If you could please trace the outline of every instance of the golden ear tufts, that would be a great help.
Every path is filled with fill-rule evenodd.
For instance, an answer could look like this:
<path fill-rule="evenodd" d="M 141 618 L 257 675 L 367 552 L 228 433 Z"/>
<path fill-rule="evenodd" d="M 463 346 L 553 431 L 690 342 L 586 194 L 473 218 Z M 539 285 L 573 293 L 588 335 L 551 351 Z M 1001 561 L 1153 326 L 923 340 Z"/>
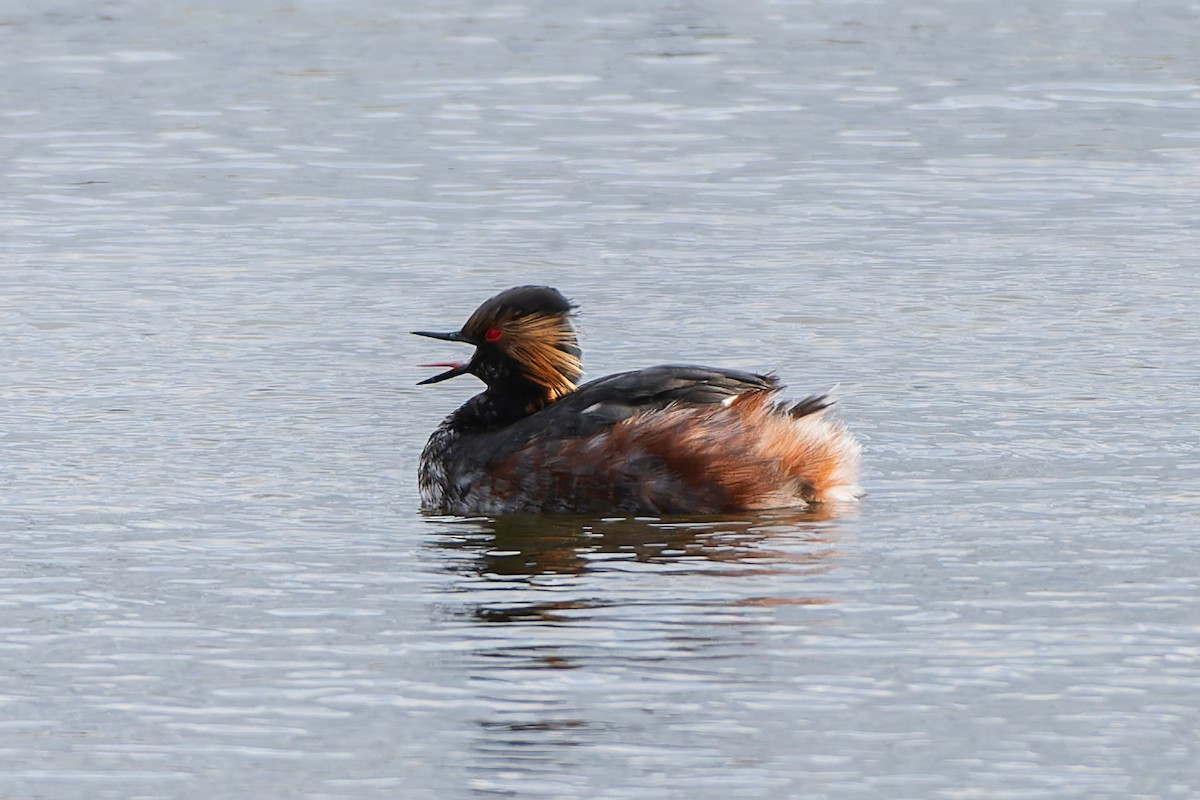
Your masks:
<path fill-rule="evenodd" d="M 552 400 L 574 391 L 582 370 L 576 335 L 567 314 L 531 314 L 509 319 L 502 325 L 506 334 L 504 341 L 507 354 L 519 364 L 524 374 L 530 379 L 546 388 Z"/>

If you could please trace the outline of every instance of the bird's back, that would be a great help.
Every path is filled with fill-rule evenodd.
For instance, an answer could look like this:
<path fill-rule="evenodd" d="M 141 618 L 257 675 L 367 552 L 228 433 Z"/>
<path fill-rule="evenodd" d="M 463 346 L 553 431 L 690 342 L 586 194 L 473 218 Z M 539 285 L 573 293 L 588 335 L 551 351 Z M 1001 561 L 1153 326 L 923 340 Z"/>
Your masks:
<path fill-rule="evenodd" d="M 708 514 L 801 505 L 815 502 L 853 499 L 859 493 L 855 483 L 860 447 L 841 425 L 822 413 L 829 403 L 822 395 L 789 405 L 775 401 L 780 388 L 775 377 L 710 367 L 671 365 L 615 374 L 587 383 L 537 412 L 504 427 L 473 432 L 442 425 L 422 455 L 421 480 L 423 502 L 428 510 L 463 514 L 541 511 L 587 513 Z"/>

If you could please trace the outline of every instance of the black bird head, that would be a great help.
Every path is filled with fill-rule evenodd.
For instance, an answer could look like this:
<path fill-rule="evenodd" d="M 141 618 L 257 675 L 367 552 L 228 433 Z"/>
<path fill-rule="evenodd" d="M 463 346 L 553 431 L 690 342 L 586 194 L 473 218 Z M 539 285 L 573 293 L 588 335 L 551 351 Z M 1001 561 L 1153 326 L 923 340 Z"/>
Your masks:
<path fill-rule="evenodd" d="M 543 286 L 521 286 L 504 291 L 484 302 L 458 331 L 447 333 L 416 331 L 416 335 L 473 345 L 476 349 L 469 361 L 429 364 L 424 366 L 449 366 L 449 370 L 420 382 L 424 384 L 436 383 L 465 374 L 473 374 L 485 383 L 491 391 L 538 395 L 543 405 L 573 391 L 582 372 L 580 361 L 581 353 L 571 321 L 572 304 L 557 290 Z"/>

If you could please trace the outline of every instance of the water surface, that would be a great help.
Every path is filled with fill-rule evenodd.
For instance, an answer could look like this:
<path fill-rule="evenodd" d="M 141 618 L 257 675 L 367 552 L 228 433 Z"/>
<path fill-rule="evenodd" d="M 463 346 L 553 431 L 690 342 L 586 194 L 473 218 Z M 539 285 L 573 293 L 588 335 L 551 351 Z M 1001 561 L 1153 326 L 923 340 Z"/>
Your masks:
<path fill-rule="evenodd" d="M 360 797 L 448 798 L 1192 798 L 1200 788 L 1200 602 L 1196 218 L 1200 151 L 1193 4 L 765 3 L 399 4 L 379 2 L 52 3 L 0 7 L 0 140 L 6 189 L 0 207 L 0 329 L 7 366 L 0 410 L 0 793 L 17 798 Z M 494 291 L 525 282 L 552 283 L 578 302 L 589 375 L 678 360 L 778 372 L 798 395 L 838 386 L 838 412 L 865 442 L 867 499 L 853 513 L 696 520 L 423 518 L 417 511 L 414 462 L 431 428 L 476 389 L 467 379 L 418 389 L 419 363 L 456 357 L 453 346 L 409 337 L 410 329 L 451 329 Z"/>

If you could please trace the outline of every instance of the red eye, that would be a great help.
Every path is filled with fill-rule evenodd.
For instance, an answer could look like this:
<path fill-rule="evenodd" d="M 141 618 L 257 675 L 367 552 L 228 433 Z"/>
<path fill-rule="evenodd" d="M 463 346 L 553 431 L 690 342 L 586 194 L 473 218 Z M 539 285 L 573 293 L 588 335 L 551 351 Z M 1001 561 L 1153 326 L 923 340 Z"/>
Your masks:
<path fill-rule="evenodd" d="M 485 332 L 484 337 L 485 341 L 492 343 L 500 340 L 503 336 L 503 332 L 501 328 L 492 326 Z"/>

